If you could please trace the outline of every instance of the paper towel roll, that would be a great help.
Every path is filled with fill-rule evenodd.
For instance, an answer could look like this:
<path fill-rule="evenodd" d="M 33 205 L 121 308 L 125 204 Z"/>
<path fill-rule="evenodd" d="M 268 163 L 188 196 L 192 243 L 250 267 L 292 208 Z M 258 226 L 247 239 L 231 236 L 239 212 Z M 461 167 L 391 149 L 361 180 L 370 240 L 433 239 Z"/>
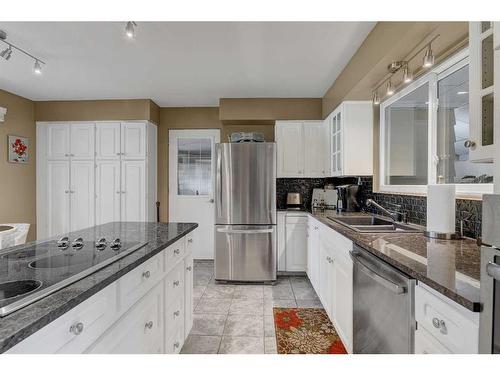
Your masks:
<path fill-rule="evenodd" d="M 428 185 L 427 190 L 427 231 L 443 233 L 455 233 L 455 185 L 451 184 L 437 184 L 433 185 Z"/>

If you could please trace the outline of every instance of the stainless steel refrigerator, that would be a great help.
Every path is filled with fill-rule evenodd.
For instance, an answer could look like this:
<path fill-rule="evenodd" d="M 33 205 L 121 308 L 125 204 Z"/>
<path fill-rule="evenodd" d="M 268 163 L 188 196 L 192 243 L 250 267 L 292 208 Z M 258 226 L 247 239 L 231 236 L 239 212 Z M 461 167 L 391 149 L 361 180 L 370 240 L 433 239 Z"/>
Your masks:
<path fill-rule="evenodd" d="M 276 250 L 276 143 L 222 143 L 217 145 L 216 190 L 215 198 L 216 208 L 215 231 L 215 279 L 222 281 L 276 281 L 277 262 Z"/>

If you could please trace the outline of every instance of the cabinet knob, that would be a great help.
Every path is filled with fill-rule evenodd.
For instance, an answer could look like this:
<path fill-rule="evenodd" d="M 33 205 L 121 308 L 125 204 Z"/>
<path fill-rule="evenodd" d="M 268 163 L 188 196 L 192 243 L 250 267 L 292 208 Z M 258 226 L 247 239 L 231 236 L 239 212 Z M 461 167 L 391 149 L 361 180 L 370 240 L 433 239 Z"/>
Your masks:
<path fill-rule="evenodd" d="M 173 282 L 174 287 L 175 287 L 179 286 L 180 282 L 178 280 Z"/>
<path fill-rule="evenodd" d="M 180 315 L 180 311 L 178 310 L 176 311 L 172 314 L 176 317 L 178 317 Z"/>
<path fill-rule="evenodd" d="M 142 275 L 145 279 L 148 279 L 150 276 L 150 271 L 148 270 L 149 271 L 144 271 Z"/>
<path fill-rule="evenodd" d="M 70 332 L 76 335 L 80 335 L 83 332 L 84 326 L 82 322 L 76 322 L 78 323 L 74 323 L 70 328 Z"/>
<path fill-rule="evenodd" d="M 464 143 L 464 147 L 469 148 L 474 148 L 476 146 L 476 142 L 475 142 L 471 140 L 466 140 Z"/>
<path fill-rule="evenodd" d="M 69 190 L 65 190 L 65 194 L 69 194 L 70 191 Z"/>
<path fill-rule="evenodd" d="M 177 255 L 180 254 L 180 249 L 176 249 L 172 252 L 175 252 L 173 253 Z"/>
<path fill-rule="evenodd" d="M 122 154 L 120 153 L 116 153 L 117 156 L 120 156 Z"/>
<path fill-rule="evenodd" d="M 187 272 L 188 271 L 191 271 L 193 269 L 191 268 L 193 267 L 190 266 L 186 267 Z"/>
<path fill-rule="evenodd" d="M 120 191 L 116 191 L 117 195 L 118 194 L 122 193 Z"/>
<path fill-rule="evenodd" d="M 177 349 L 179 347 L 180 343 L 179 342 L 175 342 L 173 345 L 175 349 L 176 348 Z"/>
<path fill-rule="evenodd" d="M 153 325 L 153 323 L 154 322 L 150 321 L 146 323 L 145 326 L 146 329 L 152 329 Z"/>
<path fill-rule="evenodd" d="M 439 329 L 442 334 L 447 334 L 447 329 L 445 321 L 441 319 L 435 318 L 433 318 L 432 321 L 433 326 L 438 329 Z"/>
<path fill-rule="evenodd" d="M 189 238 L 188 241 L 188 243 L 193 243 L 193 239 L 191 238 Z"/>

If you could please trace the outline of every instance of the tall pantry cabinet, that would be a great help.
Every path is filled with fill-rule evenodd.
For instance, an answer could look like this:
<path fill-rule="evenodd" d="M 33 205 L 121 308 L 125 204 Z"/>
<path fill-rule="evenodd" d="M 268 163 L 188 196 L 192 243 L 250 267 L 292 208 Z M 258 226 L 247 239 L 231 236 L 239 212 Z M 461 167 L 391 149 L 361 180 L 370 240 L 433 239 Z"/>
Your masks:
<path fill-rule="evenodd" d="M 156 126 L 146 121 L 132 122 L 77 122 L 37 123 L 37 237 L 41 239 L 79 229 L 114 221 L 155 221 L 156 183 Z"/>

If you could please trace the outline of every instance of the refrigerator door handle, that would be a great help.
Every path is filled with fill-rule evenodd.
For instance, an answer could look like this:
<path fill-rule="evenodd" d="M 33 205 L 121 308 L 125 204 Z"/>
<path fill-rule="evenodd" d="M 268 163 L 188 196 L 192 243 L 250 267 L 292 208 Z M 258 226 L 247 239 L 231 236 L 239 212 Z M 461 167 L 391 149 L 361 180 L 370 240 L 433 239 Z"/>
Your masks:
<path fill-rule="evenodd" d="M 217 232 L 231 234 L 256 234 L 273 233 L 274 229 L 253 229 L 245 230 L 229 229 L 219 228 L 218 227 Z"/>
<path fill-rule="evenodd" d="M 221 209 L 222 201 L 222 180 L 221 176 L 222 170 L 222 149 L 221 147 L 217 147 L 217 180 L 216 185 L 217 201 L 217 216 L 220 218 L 222 214 L 222 207 Z"/>

